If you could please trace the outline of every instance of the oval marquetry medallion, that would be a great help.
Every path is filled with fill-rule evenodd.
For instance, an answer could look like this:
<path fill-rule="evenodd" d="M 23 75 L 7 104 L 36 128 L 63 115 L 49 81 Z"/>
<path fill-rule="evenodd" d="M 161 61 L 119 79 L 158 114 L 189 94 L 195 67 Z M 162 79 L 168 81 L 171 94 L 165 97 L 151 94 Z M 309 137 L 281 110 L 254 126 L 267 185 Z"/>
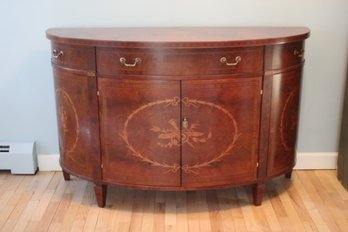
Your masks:
<path fill-rule="evenodd" d="M 120 134 L 131 154 L 142 161 L 158 167 L 164 168 L 168 171 L 175 172 L 182 168 L 186 173 L 198 173 L 199 169 L 210 166 L 214 163 L 220 162 L 226 156 L 230 154 L 239 136 L 238 127 L 237 123 L 233 116 L 228 110 L 221 106 L 210 102 L 192 99 L 186 97 L 181 100 L 177 97 L 174 98 L 155 101 L 141 106 L 130 113 L 124 124 L 122 133 Z M 131 138 L 128 128 L 133 125 L 138 125 L 138 134 L 147 134 L 150 132 L 155 134 L 157 139 L 157 146 L 165 149 L 169 149 L 180 146 L 189 146 L 194 149 L 201 144 L 208 143 L 210 139 L 219 139 L 214 137 L 214 131 L 201 131 L 198 123 L 193 122 L 186 128 L 181 127 L 174 118 L 169 118 L 164 125 L 158 125 L 154 121 L 150 128 L 144 128 L 140 120 L 142 118 L 149 118 L 153 110 L 159 106 L 168 107 L 177 106 L 181 103 L 186 107 L 206 107 L 218 113 L 220 118 L 225 120 L 224 124 L 230 126 L 232 132 L 225 135 L 228 137 L 229 143 L 219 151 L 216 151 L 212 156 L 207 156 L 207 160 L 191 165 L 186 164 L 181 167 L 179 164 L 169 164 L 150 158 L 155 157 L 154 155 L 146 154 L 140 150 L 136 144 L 141 142 Z M 142 115 L 148 115 L 146 117 Z"/>
<path fill-rule="evenodd" d="M 299 99 L 299 89 L 293 89 L 288 95 L 285 102 L 284 106 L 282 110 L 280 122 L 280 135 L 281 143 L 285 150 L 288 151 L 294 150 L 295 146 L 295 137 L 297 129 L 298 107 L 297 107 Z"/>
<path fill-rule="evenodd" d="M 56 89 L 56 96 L 59 100 L 58 109 L 58 119 L 61 133 L 60 134 L 61 138 L 60 139 L 60 147 L 64 153 L 69 153 L 74 151 L 76 147 L 79 137 L 79 120 L 76 108 L 70 96 L 67 92 L 60 88 Z"/>

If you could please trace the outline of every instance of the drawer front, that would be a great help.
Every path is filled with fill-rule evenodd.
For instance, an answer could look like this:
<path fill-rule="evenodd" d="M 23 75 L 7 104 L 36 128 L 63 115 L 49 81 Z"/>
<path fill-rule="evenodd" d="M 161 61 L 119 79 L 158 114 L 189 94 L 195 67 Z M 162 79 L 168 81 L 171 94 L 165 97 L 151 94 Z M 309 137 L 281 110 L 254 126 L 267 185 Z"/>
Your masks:
<path fill-rule="evenodd" d="M 175 50 L 173 49 L 129 49 L 107 48 L 97 48 L 97 73 L 103 75 L 127 74 L 134 75 L 168 75 L 173 76 L 178 75 L 182 76 L 189 75 L 233 74 L 246 73 L 255 73 L 262 72 L 263 68 L 263 47 L 253 47 L 251 48 L 208 49 Z"/>
<path fill-rule="evenodd" d="M 295 43 L 291 43 L 283 45 L 266 46 L 265 53 L 266 54 L 265 65 L 266 70 L 274 70 L 281 69 L 293 66 L 294 65 L 299 64 L 303 61 L 304 57 L 304 43 L 302 42 L 297 42 Z"/>
<path fill-rule="evenodd" d="M 90 70 L 95 70 L 95 47 L 80 46 L 60 44 L 56 43 L 51 44 L 52 49 L 51 54 L 52 59 L 52 63 L 69 68 L 73 69 Z"/>

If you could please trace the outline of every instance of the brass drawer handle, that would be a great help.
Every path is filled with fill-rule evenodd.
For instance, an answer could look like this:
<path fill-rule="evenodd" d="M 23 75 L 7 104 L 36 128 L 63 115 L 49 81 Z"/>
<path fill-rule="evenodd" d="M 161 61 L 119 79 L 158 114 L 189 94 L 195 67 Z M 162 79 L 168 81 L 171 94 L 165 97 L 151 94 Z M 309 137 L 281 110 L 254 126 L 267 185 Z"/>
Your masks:
<path fill-rule="evenodd" d="M 228 62 L 226 57 L 222 57 L 220 58 L 220 62 L 227 65 L 228 66 L 235 66 L 243 59 L 239 56 L 237 56 L 235 57 L 235 61 L 234 63 L 230 63 Z"/>
<path fill-rule="evenodd" d="M 126 63 L 126 59 L 125 57 L 121 57 L 120 59 L 120 63 L 127 67 L 135 67 L 136 65 L 141 63 L 142 62 L 141 58 L 137 57 L 135 59 L 133 64 Z"/>
<path fill-rule="evenodd" d="M 63 56 L 63 51 L 59 51 L 55 49 L 52 51 L 52 57 L 56 59 L 57 59 L 62 56 Z"/>
<path fill-rule="evenodd" d="M 300 57 L 298 58 L 302 58 L 304 55 L 304 49 L 299 49 L 301 50 L 295 49 L 294 51 L 294 55 Z"/>

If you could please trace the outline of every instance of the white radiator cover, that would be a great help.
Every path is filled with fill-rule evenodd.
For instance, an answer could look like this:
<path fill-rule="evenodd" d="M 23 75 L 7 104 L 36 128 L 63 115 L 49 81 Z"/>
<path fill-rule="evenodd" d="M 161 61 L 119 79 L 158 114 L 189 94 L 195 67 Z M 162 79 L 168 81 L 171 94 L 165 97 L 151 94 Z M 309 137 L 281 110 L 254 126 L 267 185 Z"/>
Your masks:
<path fill-rule="evenodd" d="M 37 158 L 35 148 L 35 141 L 29 142 L 16 142 L 0 141 L 0 170 L 11 170 L 11 174 L 35 174 L 38 168 Z"/>

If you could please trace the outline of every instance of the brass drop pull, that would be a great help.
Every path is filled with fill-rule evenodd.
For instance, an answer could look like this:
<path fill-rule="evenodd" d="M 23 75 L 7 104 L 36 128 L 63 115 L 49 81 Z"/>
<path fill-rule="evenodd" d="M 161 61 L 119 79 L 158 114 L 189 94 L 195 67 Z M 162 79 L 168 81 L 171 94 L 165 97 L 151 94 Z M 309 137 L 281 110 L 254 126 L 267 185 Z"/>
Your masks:
<path fill-rule="evenodd" d="M 62 56 L 63 56 L 63 51 L 59 51 L 55 49 L 52 51 L 52 57 L 56 59 L 57 59 Z"/>
<path fill-rule="evenodd" d="M 127 67 L 135 67 L 136 65 L 141 63 L 142 62 L 141 58 L 137 57 L 135 58 L 134 63 L 130 64 L 126 62 L 126 58 L 125 57 L 121 57 L 120 59 L 120 63 Z"/>
<path fill-rule="evenodd" d="M 302 58 L 304 55 L 304 49 L 299 49 L 301 50 L 295 49 L 294 51 L 294 55 L 300 57 L 298 58 Z"/>
<path fill-rule="evenodd" d="M 186 128 L 184 129 L 188 128 L 189 123 L 187 117 L 184 117 L 182 123 L 182 128 Z"/>
<path fill-rule="evenodd" d="M 241 62 L 242 58 L 240 56 L 236 56 L 235 58 L 235 62 L 234 63 L 230 63 L 228 62 L 226 57 L 222 57 L 220 58 L 220 62 L 227 65 L 228 66 L 235 66 L 239 63 Z"/>

